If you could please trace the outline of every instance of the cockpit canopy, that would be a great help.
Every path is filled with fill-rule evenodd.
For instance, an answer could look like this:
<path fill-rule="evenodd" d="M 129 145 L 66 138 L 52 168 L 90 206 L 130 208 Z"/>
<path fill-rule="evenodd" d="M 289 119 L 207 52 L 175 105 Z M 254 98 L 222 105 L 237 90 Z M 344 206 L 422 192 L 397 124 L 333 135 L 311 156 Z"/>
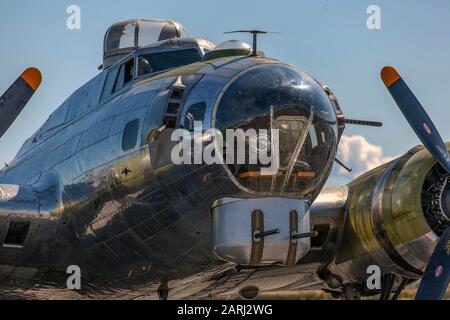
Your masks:
<path fill-rule="evenodd" d="M 169 20 L 152 20 L 136 19 L 116 23 L 111 26 L 106 33 L 104 41 L 104 47 L 103 68 L 107 68 L 127 54 L 138 48 L 147 46 L 160 41 L 175 38 L 181 38 L 188 37 L 187 31 L 185 29 L 180 23 Z"/>

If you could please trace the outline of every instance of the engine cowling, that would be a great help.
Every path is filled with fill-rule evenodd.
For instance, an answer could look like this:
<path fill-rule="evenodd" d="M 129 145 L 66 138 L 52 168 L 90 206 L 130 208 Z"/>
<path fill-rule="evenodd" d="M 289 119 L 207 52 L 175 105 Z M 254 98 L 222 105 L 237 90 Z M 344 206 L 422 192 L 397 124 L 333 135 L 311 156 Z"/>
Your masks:
<path fill-rule="evenodd" d="M 342 243 L 337 254 L 334 267 L 336 273 L 352 281 L 363 281 L 368 278 L 367 267 L 371 265 L 379 265 L 383 274 L 391 272 L 408 278 L 417 279 L 421 277 L 440 235 L 450 223 L 450 194 L 448 180 L 449 176 L 438 166 L 433 158 L 423 146 L 417 146 L 404 155 L 357 178 L 348 185 L 347 214 Z"/>

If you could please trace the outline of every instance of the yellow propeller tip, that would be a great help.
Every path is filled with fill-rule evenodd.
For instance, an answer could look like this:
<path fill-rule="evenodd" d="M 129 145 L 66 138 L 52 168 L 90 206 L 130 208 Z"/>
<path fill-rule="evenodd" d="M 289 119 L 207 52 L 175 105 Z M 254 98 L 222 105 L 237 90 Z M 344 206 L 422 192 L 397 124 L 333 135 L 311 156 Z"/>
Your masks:
<path fill-rule="evenodd" d="M 37 68 L 31 67 L 30 67 L 23 72 L 21 76 L 24 81 L 25 81 L 35 92 L 41 83 L 42 79 L 42 77 L 41 73 Z"/>
<path fill-rule="evenodd" d="M 400 77 L 400 76 L 396 70 L 393 67 L 389 66 L 385 66 L 381 71 L 381 77 L 386 87 L 388 87 L 395 83 Z"/>

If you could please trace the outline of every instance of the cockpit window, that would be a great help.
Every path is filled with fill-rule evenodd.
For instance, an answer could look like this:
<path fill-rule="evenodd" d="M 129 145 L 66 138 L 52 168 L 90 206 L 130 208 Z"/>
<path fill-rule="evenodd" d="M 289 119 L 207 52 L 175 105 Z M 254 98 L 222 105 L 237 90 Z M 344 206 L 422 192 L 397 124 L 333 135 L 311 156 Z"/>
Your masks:
<path fill-rule="evenodd" d="M 159 22 L 151 21 L 145 21 L 145 20 L 141 22 L 139 30 L 138 45 L 141 47 L 160 41 L 172 38 L 176 38 L 178 36 L 178 32 L 176 27 L 173 23 L 164 21 Z"/>
<path fill-rule="evenodd" d="M 121 65 L 119 69 L 119 72 L 116 83 L 114 87 L 113 92 L 117 92 L 118 91 L 124 86 L 128 83 L 133 80 L 133 71 L 134 61 L 133 59 Z"/>
<path fill-rule="evenodd" d="M 179 37 L 177 28 L 173 22 L 167 21 L 155 21 L 141 20 L 139 28 L 138 46 L 143 47 L 159 41 Z M 183 34 L 180 35 L 183 36 Z"/>
<path fill-rule="evenodd" d="M 119 69 L 116 67 L 109 71 L 106 78 L 104 88 L 102 94 L 101 100 L 103 100 L 109 96 L 114 88 L 118 73 Z"/>
<path fill-rule="evenodd" d="M 131 59 L 113 68 L 108 72 L 102 94 L 101 100 L 104 100 L 112 94 L 119 91 L 121 89 L 127 84 L 133 80 L 134 59 Z"/>
<path fill-rule="evenodd" d="M 200 61 L 201 57 L 197 49 L 185 49 L 187 50 L 182 50 L 163 52 L 143 54 L 139 55 L 138 60 L 138 76 L 141 76 L 174 68 L 194 63 Z"/>
<path fill-rule="evenodd" d="M 118 50 L 118 49 L 131 48 L 135 46 L 135 33 L 137 21 L 134 21 L 124 23 L 115 25 L 110 28 L 105 38 L 105 53 L 112 52 Z"/>

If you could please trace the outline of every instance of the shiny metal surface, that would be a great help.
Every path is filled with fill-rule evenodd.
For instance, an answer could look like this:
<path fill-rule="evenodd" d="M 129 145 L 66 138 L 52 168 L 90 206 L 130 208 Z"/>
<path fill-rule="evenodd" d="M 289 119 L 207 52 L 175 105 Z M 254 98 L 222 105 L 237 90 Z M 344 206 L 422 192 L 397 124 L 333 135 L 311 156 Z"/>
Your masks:
<path fill-rule="evenodd" d="M 58 175 L 53 172 L 48 172 L 36 183 L 29 185 L 16 185 L 4 184 L 0 185 L 0 217 L 7 217 L 12 214 L 15 217 L 31 217 L 53 219 L 58 219 L 63 210 L 62 203 L 62 186 Z"/>
<path fill-rule="evenodd" d="M 341 245 L 342 239 L 344 235 L 347 216 L 348 196 L 348 190 L 347 186 L 342 186 L 338 187 L 325 187 L 311 206 L 310 212 L 311 220 L 311 230 L 318 232 L 318 236 L 312 239 L 311 248 L 307 255 L 299 262 L 303 264 L 318 262 L 320 263 L 317 269 L 317 273 L 322 279 L 326 279 L 330 273 L 334 273 L 334 263 L 338 250 Z"/>
<path fill-rule="evenodd" d="M 98 283 L 133 283 L 157 281 L 163 278 L 178 279 L 203 271 L 213 264 L 223 264 L 213 253 L 210 246 L 211 215 L 210 210 L 214 200 L 226 197 L 253 198 L 235 185 L 222 165 L 172 165 L 169 150 L 174 144 L 170 139 L 171 130 L 167 130 L 150 143 L 147 139 L 152 131 L 159 128 L 171 88 L 179 78 L 186 87 L 177 124 L 182 126 L 185 114 L 191 105 L 200 102 L 206 103 L 203 126 L 210 129 L 213 108 L 220 93 L 228 82 L 243 70 L 258 64 L 278 63 L 271 59 L 234 57 L 199 63 L 136 79 L 129 85 L 101 102 L 100 98 L 105 79 L 106 70 L 73 93 L 36 133 L 26 141 L 14 160 L 0 172 L 0 181 L 3 185 L 12 184 L 30 199 L 26 204 L 18 198 L 3 204 L 5 220 L 0 224 L 0 240 L 5 238 L 9 219 L 21 219 L 22 214 L 33 222 L 23 248 L 0 248 L 0 265 L 5 267 L 4 280 L 16 278 L 13 270 L 24 261 L 33 271 L 28 277 L 38 276 L 44 281 L 64 281 L 64 271 L 70 264 L 79 264 L 85 278 Z M 121 145 L 126 124 L 139 120 L 139 142 L 133 150 L 124 151 Z"/>
<path fill-rule="evenodd" d="M 290 214 L 294 209 L 298 215 L 298 220 L 296 224 L 297 233 L 306 233 L 310 231 L 309 205 L 307 201 L 284 198 L 269 198 L 259 199 L 237 199 L 215 206 L 212 210 L 213 242 L 213 250 L 221 259 L 241 265 L 247 265 L 251 264 L 251 254 L 255 236 L 252 232 L 252 213 L 256 210 L 262 211 L 264 222 L 264 230 L 258 230 L 260 232 L 279 229 L 279 233 L 264 238 L 262 260 L 257 264 L 260 265 L 277 262 L 277 263 L 286 264 L 288 257 L 292 234 L 290 230 Z M 310 239 L 307 238 L 296 241 L 295 263 L 299 260 L 308 252 L 310 245 Z"/>
<path fill-rule="evenodd" d="M 156 288 L 160 281 L 170 281 L 173 297 L 202 297 L 234 293 L 248 286 L 258 286 L 261 290 L 318 288 L 332 276 L 340 277 L 338 285 L 365 281 L 367 265 L 379 263 L 384 274 L 394 272 L 412 278 L 421 276 L 413 269 L 422 270 L 437 238 L 428 225 L 421 208 L 421 186 L 434 163 L 430 155 L 418 147 L 388 166 L 382 166 L 360 177 L 347 186 L 322 189 L 330 173 L 338 142 L 345 126 L 345 118 L 332 91 L 300 71 L 273 59 L 236 53 L 136 77 L 138 69 L 135 61 L 132 79 L 115 92 L 102 96 L 108 72 L 142 53 L 195 49 L 201 55 L 214 45 L 206 40 L 177 37 L 128 51 L 105 70 L 74 92 L 24 144 L 14 160 L 0 172 L 0 286 L 17 280 L 62 285 L 66 279 L 65 269 L 70 265 L 80 265 L 84 279 L 97 288 Z M 323 105 L 308 103 L 306 115 L 295 115 L 301 109 L 298 104 L 282 117 L 310 118 L 312 126 L 323 120 L 333 136 L 322 149 L 311 149 L 307 156 L 321 156 L 323 166 L 317 169 L 317 182 L 294 193 L 277 193 L 272 185 L 262 193 L 242 184 L 226 164 L 177 164 L 172 163 L 171 152 L 176 142 L 172 141 L 171 134 L 176 128 L 190 128 L 193 117 L 202 122 L 203 129 L 216 128 L 219 104 L 235 81 L 255 70 L 264 70 L 269 75 L 287 69 L 291 75 L 305 78 L 315 91 L 301 90 L 320 100 Z M 4 243 L 13 226 L 24 222 L 30 224 L 22 244 L 14 245 Z M 263 105 L 270 128 L 279 117 L 274 106 Z M 176 119 L 170 126 L 165 121 L 170 103 L 177 103 Z M 237 124 L 254 121 L 257 116 L 237 110 Z M 252 248 L 263 240 L 255 236 L 272 230 L 258 249 L 259 259 L 252 258 Z M 300 239 L 293 243 L 291 235 L 317 231 L 318 237 Z M 251 260 L 259 262 L 242 270 L 232 269 L 235 264 L 248 265 Z M 135 130 L 125 130 L 131 122 Z M 127 296 L 137 297 L 128 291 Z"/>
<path fill-rule="evenodd" d="M 349 184 L 349 200 L 348 216 L 343 243 L 339 250 L 334 268 L 341 276 L 356 282 L 366 280 L 367 276 L 366 268 L 374 264 L 380 266 L 382 273 L 394 273 L 412 279 L 419 279 L 438 238 L 433 232 L 427 222 L 422 207 L 421 198 L 422 190 L 425 179 L 435 162 L 429 153 L 420 146 L 413 149 L 405 155 L 388 164 L 384 165 L 365 174 Z"/>
<path fill-rule="evenodd" d="M 214 48 L 214 50 L 234 49 L 251 49 L 252 47 L 247 43 L 242 41 L 236 40 L 228 40 L 221 43 Z"/>

